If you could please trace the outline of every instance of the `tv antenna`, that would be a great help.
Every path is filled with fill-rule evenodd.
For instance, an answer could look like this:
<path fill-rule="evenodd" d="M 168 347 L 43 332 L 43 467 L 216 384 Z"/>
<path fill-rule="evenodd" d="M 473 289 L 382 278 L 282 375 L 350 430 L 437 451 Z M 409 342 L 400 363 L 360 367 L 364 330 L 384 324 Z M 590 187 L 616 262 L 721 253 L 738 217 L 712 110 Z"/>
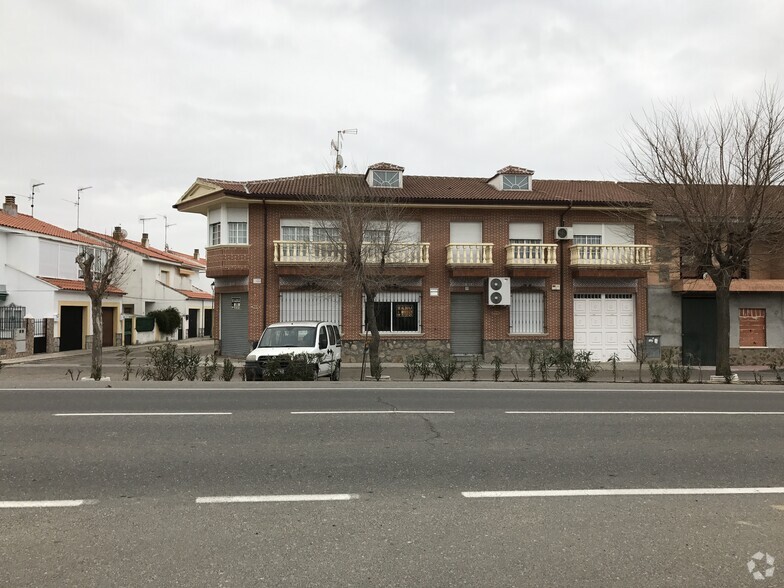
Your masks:
<path fill-rule="evenodd" d="M 142 224 L 142 233 L 146 233 L 146 227 L 145 223 L 148 221 L 154 220 L 157 218 L 155 217 L 147 217 L 139 216 L 139 220 Z"/>
<path fill-rule="evenodd" d="M 337 141 L 331 141 L 331 150 L 335 151 L 335 173 L 339 174 L 340 170 L 344 168 L 344 162 L 341 154 L 342 142 L 342 136 L 346 134 L 354 135 L 358 134 L 358 129 L 355 128 L 351 129 L 337 130 Z"/>
<path fill-rule="evenodd" d="M 167 215 L 157 215 L 164 219 L 164 242 L 165 246 L 164 250 L 169 252 L 168 239 L 168 228 L 177 224 L 175 223 L 168 223 L 168 219 Z"/>
<path fill-rule="evenodd" d="M 27 197 L 31 202 L 31 216 L 35 217 L 34 216 L 34 205 L 35 189 L 38 187 L 45 185 L 44 182 L 35 183 L 35 180 L 33 180 L 31 191 L 31 196 Z"/>
<path fill-rule="evenodd" d="M 66 199 L 62 199 L 75 205 L 77 209 L 77 223 L 76 225 L 77 231 L 80 227 L 80 202 L 81 192 L 92 188 L 92 186 L 83 187 L 77 188 L 77 201 L 71 201 Z"/>

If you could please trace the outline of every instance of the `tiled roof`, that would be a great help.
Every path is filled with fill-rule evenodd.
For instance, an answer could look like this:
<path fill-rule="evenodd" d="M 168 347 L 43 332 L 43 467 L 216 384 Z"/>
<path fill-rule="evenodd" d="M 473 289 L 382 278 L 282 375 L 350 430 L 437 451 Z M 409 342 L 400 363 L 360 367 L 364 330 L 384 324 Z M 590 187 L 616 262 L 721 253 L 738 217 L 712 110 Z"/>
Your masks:
<path fill-rule="evenodd" d="M 502 204 L 516 203 L 573 204 L 626 204 L 649 205 L 648 198 L 617 183 L 608 181 L 558 180 L 533 180 L 531 191 L 519 190 L 501 191 L 489 185 L 486 178 L 422 176 L 406 176 L 402 188 L 394 190 L 394 197 L 401 202 L 447 203 L 473 202 L 477 201 Z M 367 185 L 363 175 L 353 174 L 318 174 L 245 182 L 230 182 L 212 179 L 201 179 L 197 180 L 224 190 L 227 194 L 247 197 L 245 186 L 250 196 L 292 200 L 311 197 L 337 197 L 348 192 L 370 198 L 379 192 Z"/>
<path fill-rule="evenodd" d="M 534 175 L 534 171 L 525 168 L 514 166 L 509 165 L 497 171 L 495 175 L 504 174 Z"/>
<path fill-rule="evenodd" d="M 83 280 L 78 280 L 44 277 L 39 276 L 40 279 L 60 289 L 61 290 L 85 292 L 86 290 Z M 124 291 L 114 286 L 110 286 L 106 289 L 109 294 L 120 295 L 126 294 Z"/>
<path fill-rule="evenodd" d="M 176 291 L 185 296 L 189 299 L 204 300 L 212 300 L 213 296 L 210 294 L 205 292 L 194 290 L 187 290 L 178 289 Z"/>
<path fill-rule="evenodd" d="M 90 231 L 81 228 L 80 230 L 97 239 L 105 242 L 116 243 L 123 248 L 133 252 L 148 256 L 151 258 L 180 265 L 188 265 L 192 267 L 201 267 L 191 256 L 190 262 L 179 255 L 168 252 L 149 246 L 145 247 L 139 242 L 125 238 L 120 240 L 115 240 L 112 236 Z"/>
<path fill-rule="evenodd" d="M 784 280 L 776 279 L 733 279 L 730 284 L 730 292 L 756 292 L 761 293 L 784 292 Z M 672 287 L 673 292 L 691 293 L 696 292 L 716 292 L 716 287 L 713 281 L 709 279 L 683 279 L 674 281 Z"/>
<path fill-rule="evenodd" d="M 88 244 L 93 246 L 99 244 L 95 239 L 73 232 L 67 230 L 35 218 L 29 215 L 23 214 L 10 215 L 3 212 L 0 208 L 0 226 L 7 227 L 68 240 Z"/>
<path fill-rule="evenodd" d="M 179 258 L 185 263 L 191 266 L 196 267 L 206 268 L 206 259 L 201 257 L 197 259 L 192 256 L 185 253 L 179 252 L 170 249 L 166 251 L 168 254 Z"/>
<path fill-rule="evenodd" d="M 384 162 L 379 162 L 368 166 L 368 170 L 393 171 L 397 171 L 404 172 L 404 167 L 395 164 Z"/>

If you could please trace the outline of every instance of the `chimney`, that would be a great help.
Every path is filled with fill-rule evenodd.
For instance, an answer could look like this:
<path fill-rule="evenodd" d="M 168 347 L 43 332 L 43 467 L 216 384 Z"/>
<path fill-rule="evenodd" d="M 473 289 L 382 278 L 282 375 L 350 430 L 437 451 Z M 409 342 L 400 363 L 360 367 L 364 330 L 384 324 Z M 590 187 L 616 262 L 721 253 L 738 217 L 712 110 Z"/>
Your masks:
<path fill-rule="evenodd" d="M 112 238 L 115 240 L 119 241 L 123 239 L 122 229 L 121 226 L 115 226 L 113 231 Z"/>
<path fill-rule="evenodd" d="M 200 249 L 196 248 L 195 250 L 194 248 L 194 252 L 193 256 L 195 260 L 199 260 L 199 257 Z"/>
<path fill-rule="evenodd" d="M 15 200 L 15 196 L 7 195 L 5 197 L 5 201 L 3 205 L 3 212 L 10 216 L 16 216 L 18 213 L 18 209 Z"/>
<path fill-rule="evenodd" d="M 141 243 L 142 247 L 143 247 L 147 248 L 149 244 L 149 240 L 148 233 L 142 233 Z"/>

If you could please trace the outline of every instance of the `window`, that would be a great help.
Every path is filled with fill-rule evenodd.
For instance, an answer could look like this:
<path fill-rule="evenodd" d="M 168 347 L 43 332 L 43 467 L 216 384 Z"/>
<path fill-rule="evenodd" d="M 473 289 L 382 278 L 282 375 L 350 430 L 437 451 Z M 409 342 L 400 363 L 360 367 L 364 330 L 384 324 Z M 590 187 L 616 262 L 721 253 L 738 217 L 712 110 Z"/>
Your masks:
<path fill-rule="evenodd" d="M 281 240 L 286 241 L 302 241 L 306 242 L 310 241 L 310 226 L 281 226 Z"/>
<path fill-rule="evenodd" d="M 229 242 L 231 244 L 248 244 L 247 226 L 247 222 L 228 222 Z"/>
<path fill-rule="evenodd" d="M 81 246 L 79 251 L 93 256 L 93 262 L 92 266 L 93 278 L 97 279 L 101 277 L 106 260 L 107 254 L 106 250 L 100 248 L 87 246 Z M 80 267 L 77 275 L 81 280 L 85 277 Z"/>
<path fill-rule="evenodd" d="M 374 305 L 377 325 L 380 333 L 419 333 L 421 321 L 420 310 L 421 293 L 416 292 L 386 292 L 377 294 Z M 367 331 L 367 322 L 365 314 L 365 300 L 363 296 L 363 322 Z"/>
<path fill-rule="evenodd" d="M 374 171 L 372 176 L 373 180 L 372 186 L 377 187 L 383 187 L 400 188 L 400 172 L 396 171 Z"/>
<path fill-rule="evenodd" d="M 583 234 L 579 235 L 575 234 L 573 241 L 575 245 L 602 245 L 602 235 L 585 235 Z M 590 248 L 579 256 L 584 259 L 601 259 L 601 250 L 598 248 Z"/>
<path fill-rule="evenodd" d="M 313 227 L 313 241 L 318 242 L 335 242 L 340 241 L 340 232 L 338 228 L 332 227 Z"/>
<path fill-rule="evenodd" d="M 766 309 L 762 308 L 739 308 L 739 347 L 766 347 Z"/>
<path fill-rule="evenodd" d="M 502 186 L 504 190 L 529 190 L 530 183 L 530 178 L 528 175 L 508 174 L 504 174 Z"/>
<path fill-rule="evenodd" d="M 531 292 L 514 292 L 511 294 L 510 317 L 510 334 L 544 334 L 544 296 L 542 292 L 529 291 Z"/>
<path fill-rule="evenodd" d="M 171 284 L 170 283 L 170 272 L 167 270 L 161 270 L 160 273 L 160 281 L 167 285 Z"/>
<path fill-rule="evenodd" d="M 209 241 L 210 245 L 219 245 L 221 242 L 221 227 L 219 222 L 209 224 Z"/>
<path fill-rule="evenodd" d="M 373 229 L 365 229 L 363 236 L 363 241 L 366 243 L 382 244 L 386 243 L 389 237 L 389 231 L 385 230 Z"/>

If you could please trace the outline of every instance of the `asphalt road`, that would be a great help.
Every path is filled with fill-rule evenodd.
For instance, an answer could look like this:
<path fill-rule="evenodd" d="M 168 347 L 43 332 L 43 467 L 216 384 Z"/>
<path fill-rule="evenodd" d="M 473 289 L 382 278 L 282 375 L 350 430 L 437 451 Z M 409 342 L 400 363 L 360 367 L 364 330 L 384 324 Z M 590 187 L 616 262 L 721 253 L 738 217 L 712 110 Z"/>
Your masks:
<path fill-rule="evenodd" d="M 27 586 L 784 586 L 784 391 L 773 386 L 680 390 L 563 385 L 544 389 L 470 385 L 346 384 L 322 383 L 273 388 L 247 383 L 232 389 L 188 386 L 102 387 L 96 384 L 67 388 L 0 391 L 0 585 Z M 759 552 L 779 559 L 777 567 L 751 557 Z M 750 560 L 754 571 L 774 573 L 757 581 L 747 567 Z"/>

